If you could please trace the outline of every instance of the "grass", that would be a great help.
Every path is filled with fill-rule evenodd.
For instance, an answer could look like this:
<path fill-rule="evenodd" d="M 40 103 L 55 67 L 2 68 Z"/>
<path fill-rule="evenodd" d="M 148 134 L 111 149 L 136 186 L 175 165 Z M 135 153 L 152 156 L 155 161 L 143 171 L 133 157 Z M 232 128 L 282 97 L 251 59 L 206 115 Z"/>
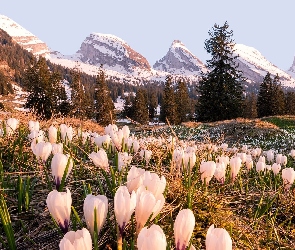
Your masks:
<path fill-rule="evenodd" d="M 192 239 L 192 243 L 196 249 L 204 249 L 206 233 L 211 224 L 227 229 L 232 239 L 234 249 L 295 249 L 294 187 L 289 190 L 284 190 L 281 173 L 276 176 L 270 171 L 259 173 L 254 169 L 247 171 L 244 165 L 234 183 L 230 177 L 230 167 L 227 167 L 225 183 L 221 184 L 213 177 L 208 187 L 203 184 L 200 177 L 199 167 L 202 160 L 214 160 L 222 153 L 221 149 L 212 152 L 208 147 L 209 143 L 219 145 L 224 142 L 230 143 L 230 147 L 236 146 L 239 150 L 246 141 L 250 148 L 261 147 L 264 151 L 271 147 L 287 155 L 293 144 L 293 134 L 291 124 L 286 127 L 284 119 L 290 124 L 289 118 L 281 117 L 277 118 L 268 118 L 261 121 L 230 121 L 218 124 L 201 124 L 186 126 L 165 127 L 143 132 L 134 127 L 142 147 L 153 151 L 150 163 L 143 162 L 138 155 L 127 150 L 133 157 L 131 164 L 118 172 L 116 153 L 108 148 L 108 156 L 112 171 L 107 172 L 95 166 L 88 157 L 91 152 L 97 150 L 97 146 L 88 139 L 84 145 L 78 136 L 70 144 L 64 144 L 64 152 L 73 156 L 74 164 L 72 171 L 64 183 L 63 192 L 67 186 L 71 191 L 73 198 L 70 230 L 77 230 L 87 226 L 83 214 L 83 202 L 87 194 L 102 194 L 108 196 L 109 210 L 106 222 L 98 237 L 97 245 L 98 249 L 116 249 L 117 231 L 113 208 L 114 196 L 117 187 L 126 184 L 128 171 L 132 165 L 166 176 L 167 184 L 165 192 L 165 204 L 161 212 L 154 221 L 148 222 L 147 226 L 155 223 L 161 226 L 166 236 L 169 249 L 175 249 L 173 227 L 176 216 L 181 209 L 191 208 L 196 218 L 196 223 Z M 28 120 L 36 117 L 19 117 L 21 121 L 19 129 L 10 137 L 0 137 L 0 183 L 1 207 L 0 248 L 19 249 L 57 249 L 63 235 L 53 222 L 46 205 L 46 198 L 49 192 L 54 189 L 50 166 L 52 157 L 51 155 L 44 165 L 33 155 L 28 138 Z M 175 171 L 172 152 L 176 147 L 196 147 L 197 162 L 194 167 L 179 174 Z M 133 249 L 136 245 L 136 237 L 134 233 L 135 220 L 134 213 L 131 222 L 126 226 L 123 249 Z M 78 128 L 81 123 L 73 120 L 55 120 L 40 123 L 45 132 L 52 123 L 57 125 L 64 122 Z M 103 128 L 89 122 L 84 122 L 83 129 L 103 134 Z M 294 168 L 294 160 L 288 155 L 288 167 Z M 176 136 L 175 145 L 171 146 L 170 135 Z M 231 157 L 235 153 L 228 151 L 223 153 Z M 285 143 L 287 135 L 291 143 Z M 1 119 L 8 119 L 8 114 Z"/>

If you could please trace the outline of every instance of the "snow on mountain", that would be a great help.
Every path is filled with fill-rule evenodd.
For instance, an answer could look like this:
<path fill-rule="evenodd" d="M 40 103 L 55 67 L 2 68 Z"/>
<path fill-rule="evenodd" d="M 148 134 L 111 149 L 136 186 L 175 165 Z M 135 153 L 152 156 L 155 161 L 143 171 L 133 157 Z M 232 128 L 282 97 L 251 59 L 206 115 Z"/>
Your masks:
<path fill-rule="evenodd" d="M 293 62 L 291 66 L 288 70 L 287 73 L 290 74 L 294 79 L 295 77 L 295 56 Z"/>
<path fill-rule="evenodd" d="M 206 72 L 207 70 L 204 64 L 194 55 L 188 50 L 182 42 L 178 40 L 174 40 L 167 53 L 164 57 L 155 63 L 153 67 L 154 69 L 167 72 L 171 74 L 176 74 L 189 76 L 192 75 L 200 75 L 201 71 Z"/>
<path fill-rule="evenodd" d="M 97 66 L 103 64 L 105 68 L 128 74 L 138 74 L 138 72 L 142 70 L 150 72 L 151 68 L 149 63 L 146 58 L 131 48 L 125 41 L 120 38 L 113 35 L 97 33 L 91 33 L 83 42 L 80 48 L 77 52 L 77 56 L 81 61 L 81 62 Z"/>
<path fill-rule="evenodd" d="M 273 77 L 277 74 L 279 75 L 282 85 L 288 87 L 295 87 L 295 79 L 291 75 L 280 69 L 276 66 L 267 60 L 259 51 L 252 47 L 247 46 L 242 44 L 235 44 L 234 48 L 235 52 L 234 55 L 240 56 L 236 60 L 239 66 L 239 69 L 243 72 L 243 76 L 247 78 L 250 82 L 255 83 L 261 83 L 268 71 Z"/>
<path fill-rule="evenodd" d="M 14 40 L 24 48 L 29 51 L 36 55 L 44 55 L 48 54 L 50 50 L 49 49 L 46 44 L 24 28 L 22 26 L 15 22 L 11 19 L 3 15 L 0 15 L 0 28 L 7 32 Z"/>

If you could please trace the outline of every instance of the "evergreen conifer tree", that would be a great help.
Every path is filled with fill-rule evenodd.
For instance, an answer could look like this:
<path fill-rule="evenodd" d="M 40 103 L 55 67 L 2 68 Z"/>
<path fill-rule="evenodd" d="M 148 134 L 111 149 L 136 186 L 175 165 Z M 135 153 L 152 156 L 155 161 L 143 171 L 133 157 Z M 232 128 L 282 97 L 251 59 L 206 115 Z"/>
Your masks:
<path fill-rule="evenodd" d="M 66 97 L 64 89 L 61 83 L 61 77 L 58 73 L 49 71 L 45 58 L 41 57 L 37 62 L 33 61 L 33 63 L 27 70 L 25 74 L 25 79 L 24 79 L 27 89 L 29 93 L 25 107 L 28 108 L 40 116 L 41 119 L 50 119 L 54 114 L 58 114 L 60 105 L 65 99 Z"/>
<path fill-rule="evenodd" d="M 130 117 L 134 120 L 141 124 L 147 124 L 149 119 L 148 107 L 147 98 L 147 92 L 143 89 L 141 88 L 137 90 L 136 95 L 133 101 L 132 105 L 133 115 Z"/>
<path fill-rule="evenodd" d="M 282 89 L 279 77 L 280 76 L 276 75 L 273 80 L 272 83 L 272 105 L 273 115 L 283 115 L 285 112 L 285 95 Z"/>
<path fill-rule="evenodd" d="M 244 104 L 243 117 L 246 118 L 257 118 L 257 97 L 255 93 L 251 93 L 246 96 Z"/>
<path fill-rule="evenodd" d="M 172 82 L 172 78 L 169 74 L 166 78 L 165 85 L 162 98 L 162 103 L 160 113 L 160 120 L 164 122 L 166 122 L 166 120 L 168 120 L 170 124 L 176 124 L 178 120 L 177 111 L 177 107 L 175 101 L 175 96 L 173 87 Z"/>
<path fill-rule="evenodd" d="M 189 97 L 188 88 L 183 79 L 179 79 L 177 85 L 175 95 L 175 100 L 177 108 L 178 119 L 177 123 L 180 124 L 180 123 L 188 121 L 190 117 L 190 113 L 191 109 L 190 104 L 191 102 Z"/>
<path fill-rule="evenodd" d="M 157 110 L 158 102 L 157 97 L 155 91 L 152 91 L 149 95 L 148 102 L 148 106 L 149 118 L 151 121 L 155 118 Z"/>
<path fill-rule="evenodd" d="M 211 54 L 212 58 L 207 61 L 207 68 L 210 70 L 206 73 L 203 73 L 200 81 L 198 87 L 199 98 L 196 107 L 197 119 L 201 121 L 213 121 L 236 118 L 241 115 L 243 100 L 242 82 L 244 79 L 234 60 L 237 57 L 233 55 L 234 49 L 234 41 L 232 40 L 233 32 L 232 30 L 228 30 L 229 26 L 227 22 L 222 26 L 215 24 L 213 28 L 209 33 L 210 38 L 205 41 L 205 48 L 207 52 Z"/>
<path fill-rule="evenodd" d="M 112 123 L 112 120 L 115 119 L 114 114 L 114 104 L 111 98 L 109 89 L 108 88 L 105 77 L 105 73 L 101 64 L 97 77 L 95 91 L 95 98 L 94 96 L 95 104 L 95 116 L 97 123 L 98 123 L 104 126 L 109 124 Z"/>
<path fill-rule="evenodd" d="M 272 115 L 272 98 L 273 100 L 272 93 L 272 81 L 269 71 L 264 78 L 263 81 L 260 86 L 257 101 L 257 109 L 258 117 L 261 117 L 268 116 Z"/>
<path fill-rule="evenodd" d="M 285 95 L 285 113 L 289 115 L 295 115 L 295 92 L 288 91 Z"/>

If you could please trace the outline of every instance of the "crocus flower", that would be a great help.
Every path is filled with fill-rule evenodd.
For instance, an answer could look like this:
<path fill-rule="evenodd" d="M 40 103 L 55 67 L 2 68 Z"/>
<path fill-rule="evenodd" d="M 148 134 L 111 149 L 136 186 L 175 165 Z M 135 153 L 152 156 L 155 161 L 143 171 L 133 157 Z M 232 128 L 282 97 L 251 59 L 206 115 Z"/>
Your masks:
<path fill-rule="evenodd" d="M 277 154 L 276 157 L 276 163 L 281 164 L 282 162 L 282 156 L 284 155 L 280 154 Z"/>
<path fill-rule="evenodd" d="M 60 240 L 59 246 L 60 250 L 92 250 L 92 241 L 91 236 L 89 232 L 86 228 L 81 229 L 83 230 L 71 231 L 66 233 L 61 241 Z"/>
<path fill-rule="evenodd" d="M 57 128 L 52 125 L 51 125 L 48 130 L 48 138 L 50 143 L 56 143 L 57 141 Z"/>
<path fill-rule="evenodd" d="M 111 140 L 110 136 L 107 134 L 108 135 L 99 136 L 95 137 L 94 140 L 95 144 L 100 148 L 102 148 L 104 146 L 106 148 L 108 148 L 110 144 Z"/>
<path fill-rule="evenodd" d="M 69 160 L 69 165 L 66 177 L 67 178 L 72 169 L 73 163 L 72 159 L 69 159 L 69 157 L 63 154 L 59 153 L 58 153 L 54 155 L 52 159 L 51 166 L 52 173 L 57 190 L 58 189 L 61 183 L 62 178 L 64 174 L 64 173 Z"/>
<path fill-rule="evenodd" d="M 92 152 L 89 156 L 89 157 L 97 167 L 99 167 L 107 171 L 109 170 L 109 166 L 108 159 L 106 152 L 102 149 L 101 149 L 96 153 L 97 152 Z"/>
<path fill-rule="evenodd" d="M 189 244 L 190 239 L 192 235 L 195 224 L 195 218 L 193 212 L 189 209 L 182 209 L 178 214 L 175 221 L 174 226 L 174 232 L 175 240 L 176 250 L 181 250 L 186 249 L 186 248 Z"/>
<path fill-rule="evenodd" d="M 246 159 L 245 165 L 248 171 L 252 169 L 253 167 L 253 161 L 251 155 L 249 155 Z"/>
<path fill-rule="evenodd" d="M 126 183 L 129 192 L 136 191 L 143 183 L 143 181 L 145 170 L 141 168 L 138 168 L 134 166 L 132 166 L 127 175 L 127 185 Z"/>
<path fill-rule="evenodd" d="M 295 179 L 295 172 L 293 168 L 286 168 L 282 170 L 282 176 L 283 182 L 285 186 L 286 189 L 290 189 L 290 188 L 292 185 Z"/>
<path fill-rule="evenodd" d="M 65 234 L 68 230 L 70 218 L 71 207 L 72 201 L 71 194 L 68 188 L 67 190 L 66 188 L 67 192 L 59 192 L 56 190 L 51 191 L 48 195 L 46 201 L 47 206 L 50 213 Z"/>
<path fill-rule="evenodd" d="M 279 173 L 281 169 L 281 165 L 276 163 L 273 163 L 272 167 L 271 165 L 272 170 L 275 175 Z"/>
<path fill-rule="evenodd" d="M 32 131 L 28 136 L 28 137 L 31 141 L 32 143 L 36 144 L 36 143 L 44 141 L 44 131 L 40 130 L 38 131 Z"/>
<path fill-rule="evenodd" d="M 232 241 L 230 236 L 226 230 L 222 228 L 214 228 L 214 227 L 213 223 L 209 228 L 206 235 L 206 240 L 205 242 L 206 246 L 206 250 L 232 250 Z"/>
<path fill-rule="evenodd" d="M 86 222 L 87 226 L 92 234 L 94 234 L 94 209 L 96 208 L 97 227 L 98 228 L 98 234 L 102 227 L 105 222 L 108 210 L 108 200 L 106 196 L 102 195 L 97 195 L 97 196 L 90 194 L 88 194 L 85 199 L 84 202 L 83 209 Z"/>
<path fill-rule="evenodd" d="M 7 118 L 6 125 L 6 132 L 8 136 L 9 134 L 9 136 L 13 134 L 16 129 L 18 128 L 19 124 L 19 120 L 18 120 L 15 118 L 9 118 L 8 120 Z"/>
<path fill-rule="evenodd" d="M 273 162 L 274 158 L 274 151 L 272 150 L 268 150 L 266 153 L 267 157 L 267 161 L 270 163 L 271 162 Z"/>
<path fill-rule="evenodd" d="M 208 185 L 210 180 L 211 180 L 214 175 L 216 167 L 216 163 L 213 161 L 208 161 L 206 162 L 202 162 L 200 166 L 200 170 L 202 182 L 204 182 L 205 179 L 206 181 L 206 183 L 204 184 Z"/>
<path fill-rule="evenodd" d="M 143 178 L 143 184 L 147 189 L 148 190 L 152 192 L 156 198 L 160 197 L 161 194 L 163 194 L 166 187 L 166 180 L 164 176 L 159 177 L 158 174 L 149 172 L 150 171 L 145 171 Z"/>
<path fill-rule="evenodd" d="M 142 186 L 138 188 L 136 192 L 137 200 L 135 211 L 135 216 L 137 224 L 137 234 L 144 226 L 151 214 L 153 214 L 151 218 L 151 220 L 156 217 L 162 208 L 165 202 L 164 196 L 162 195 L 158 198 L 155 197 L 153 193 L 147 190 L 146 190 L 144 186 Z"/>
<path fill-rule="evenodd" d="M 35 131 L 39 131 L 40 127 L 39 122 L 37 121 L 31 121 L 30 119 L 29 124 L 29 128 L 30 132 Z"/>
<path fill-rule="evenodd" d="M 290 155 L 294 160 L 295 156 L 295 150 L 293 148 L 290 152 Z"/>
<path fill-rule="evenodd" d="M 119 230 L 121 234 L 122 237 L 124 229 L 124 228 L 131 218 L 131 216 L 135 209 L 136 203 L 136 193 L 133 191 L 130 196 L 130 194 L 126 186 L 120 186 L 116 192 L 114 199 L 114 210 L 117 222 L 119 226 Z"/>
<path fill-rule="evenodd" d="M 67 125 L 63 124 L 61 124 L 60 127 L 60 131 L 62 140 L 65 141 L 72 141 L 73 135 L 73 128 L 71 127 L 67 127 Z"/>
<path fill-rule="evenodd" d="M 123 167 L 124 167 L 130 164 L 132 160 L 132 155 L 128 155 L 128 153 L 126 152 L 119 152 L 118 155 L 118 170 L 121 171 Z"/>
<path fill-rule="evenodd" d="M 52 146 L 50 142 L 40 142 L 36 144 L 35 147 L 32 147 L 33 151 L 33 152 L 36 156 L 37 159 L 41 159 L 43 161 L 41 162 L 46 162 L 46 161 L 51 153 L 52 149 Z"/>
<path fill-rule="evenodd" d="M 137 239 L 137 244 L 138 250 L 166 250 L 166 248 L 167 244 L 165 235 L 163 231 L 160 227 L 160 226 L 153 224 L 150 228 L 144 227 L 140 232 Z"/>
<path fill-rule="evenodd" d="M 52 143 L 52 154 L 55 155 L 55 154 L 60 153 L 62 154 L 63 152 L 63 144 L 61 143 L 55 144 L 57 143 Z"/>
<path fill-rule="evenodd" d="M 239 172 L 240 169 L 242 164 L 242 160 L 238 157 L 232 157 L 230 160 L 231 176 L 233 181 L 234 181 Z"/>
<path fill-rule="evenodd" d="M 264 171 L 266 169 L 266 165 L 265 162 L 261 161 L 258 161 L 256 165 L 256 171 L 259 172 Z"/>
<path fill-rule="evenodd" d="M 214 177 L 219 181 L 222 183 L 224 183 L 226 171 L 226 167 L 224 163 L 222 162 L 220 163 L 216 163 L 216 168 L 214 173 Z"/>
<path fill-rule="evenodd" d="M 196 156 L 195 152 L 188 152 L 184 153 L 184 155 L 183 160 L 184 168 L 187 168 L 189 164 L 190 169 L 192 169 L 196 162 Z"/>
<path fill-rule="evenodd" d="M 146 163 L 149 163 L 150 160 L 152 155 L 152 151 L 150 150 L 146 150 L 142 149 L 139 153 L 140 157 L 144 160 L 145 160 Z"/>

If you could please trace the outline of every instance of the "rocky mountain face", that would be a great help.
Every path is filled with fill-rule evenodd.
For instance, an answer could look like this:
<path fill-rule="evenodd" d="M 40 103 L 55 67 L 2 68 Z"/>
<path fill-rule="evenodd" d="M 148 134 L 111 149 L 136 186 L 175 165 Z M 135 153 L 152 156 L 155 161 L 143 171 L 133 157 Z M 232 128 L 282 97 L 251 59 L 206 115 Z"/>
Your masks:
<path fill-rule="evenodd" d="M 150 71 L 151 69 L 150 65 L 146 58 L 134 50 L 123 40 L 113 35 L 104 34 L 96 33 L 92 33 L 84 40 L 80 48 L 77 52 L 77 57 L 84 63 L 92 65 L 99 66 L 103 64 L 105 68 L 121 71 L 125 71 L 128 73 L 132 73 L 138 70 L 138 69 L 143 70 Z"/>
<path fill-rule="evenodd" d="M 280 69 L 265 58 L 259 51 L 252 47 L 247 46 L 242 44 L 236 44 L 234 48 L 235 52 L 234 54 L 240 56 L 235 60 L 239 66 L 239 70 L 243 72 L 244 77 L 246 77 L 250 83 L 261 83 L 268 71 L 273 77 L 278 74 L 281 80 L 282 86 L 295 87 L 295 79 L 291 75 Z"/>
<path fill-rule="evenodd" d="M 47 45 L 31 33 L 15 22 L 9 18 L 3 15 L 0 15 L 0 28 L 7 32 L 13 39 L 14 40 L 24 48 L 29 51 L 36 55 L 42 55 L 44 56 L 50 53 L 50 51 Z"/>
<path fill-rule="evenodd" d="M 167 72 L 171 74 L 190 75 L 200 75 L 201 71 L 206 72 L 207 70 L 204 64 L 194 55 L 188 50 L 182 42 L 178 40 L 174 40 L 167 53 L 165 56 L 154 64 L 153 67 L 156 70 Z"/>

